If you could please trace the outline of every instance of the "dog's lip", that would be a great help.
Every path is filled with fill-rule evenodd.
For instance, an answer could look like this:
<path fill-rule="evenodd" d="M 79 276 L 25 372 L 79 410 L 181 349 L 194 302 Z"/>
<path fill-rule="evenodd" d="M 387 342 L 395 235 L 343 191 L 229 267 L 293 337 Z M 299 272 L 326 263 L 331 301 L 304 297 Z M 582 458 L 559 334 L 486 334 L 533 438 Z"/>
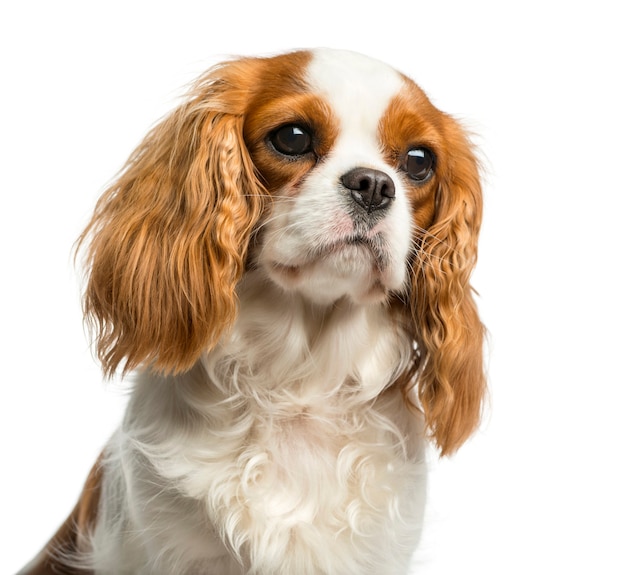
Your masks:
<path fill-rule="evenodd" d="M 380 260 L 385 251 L 384 246 L 384 242 L 380 234 L 368 235 L 360 234 L 356 234 L 328 243 L 327 245 L 320 248 L 318 257 L 322 257 L 326 255 L 335 253 L 350 249 L 354 247 L 361 247 L 370 252 L 375 260 Z"/>
<path fill-rule="evenodd" d="M 371 238 L 361 235 L 355 235 L 319 246 L 314 249 L 310 250 L 300 259 L 288 262 L 284 262 L 276 261 L 272 262 L 273 268 L 290 273 L 314 264 L 322 259 L 353 249 L 357 249 L 362 248 L 361 252 L 368 252 L 372 259 L 376 262 L 382 264 L 384 250 L 382 250 L 378 242 Z"/>

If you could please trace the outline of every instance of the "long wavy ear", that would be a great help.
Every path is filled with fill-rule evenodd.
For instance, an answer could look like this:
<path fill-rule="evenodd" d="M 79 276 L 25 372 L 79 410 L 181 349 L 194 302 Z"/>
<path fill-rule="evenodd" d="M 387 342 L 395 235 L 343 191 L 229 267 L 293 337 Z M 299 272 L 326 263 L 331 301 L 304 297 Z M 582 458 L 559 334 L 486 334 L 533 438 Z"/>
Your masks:
<path fill-rule="evenodd" d="M 186 101 L 151 131 L 130 157 L 120 176 L 99 200 L 92 219 L 78 241 L 78 247 L 87 244 L 86 257 L 88 280 L 84 297 L 84 313 L 96 333 L 97 354 L 108 376 L 121 364 L 124 372 L 142 365 L 161 372 L 174 373 L 189 369 L 203 352 L 211 347 L 236 316 L 237 306 L 235 287 L 243 272 L 249 238 L 262 211 L 266 192 L 258 182 L 243 140 L 245 91 L 242 87 L 242 63 L 232 63 L 215 68 L 195 85 Z"/>
<path fill-rule="evenodd" d="M 445 156 L 439 165 L 435 219 L 424 235 L 414 270 L 411 303 L 413 322 L 416 328 L 419 356 L 418 394 L 430 434 L 443 455 L 454 452 L 478 426 L 486 384 L 483 366 L 483 351 L 484 329 L 479 319 L 469 280 L 476 261 L 478 236 L 482 215 L 482 197 L 478 167 L 469 141 L 454 120 L 445 117 Z"/>

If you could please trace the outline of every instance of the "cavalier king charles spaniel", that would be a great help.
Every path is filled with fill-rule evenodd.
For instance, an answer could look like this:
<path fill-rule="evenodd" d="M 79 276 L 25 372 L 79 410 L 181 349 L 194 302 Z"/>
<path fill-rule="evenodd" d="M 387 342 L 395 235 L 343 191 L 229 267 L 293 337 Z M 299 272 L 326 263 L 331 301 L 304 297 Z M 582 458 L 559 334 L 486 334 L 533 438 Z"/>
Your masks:
<path fill-rule="evenodd" d="M 425 495 L 425 442 L 431 440 L 442 455 L 453 453 L 478 426 L 485 388 L 482 352 L 484 334 L 469 281 L 475 263 L 482 206 L 479 170 L 469 139 L 455 120 L 438 110 L 414 82 L 384 63 L 350 52 L 322 49 L 291 52 L 273 57 L 235 59 L 213 67 L 195 83 L 186 100 L 148 134 L 103 196 L 78 244 L 88 272 L 83 305 L 106 376 L 133 373 L 133 388 L 124 420 L 93 468 L 75 510 L 23 574 L 90 573 L 101 575 L 378 575 L 407 573 L 420 535 Z"/>

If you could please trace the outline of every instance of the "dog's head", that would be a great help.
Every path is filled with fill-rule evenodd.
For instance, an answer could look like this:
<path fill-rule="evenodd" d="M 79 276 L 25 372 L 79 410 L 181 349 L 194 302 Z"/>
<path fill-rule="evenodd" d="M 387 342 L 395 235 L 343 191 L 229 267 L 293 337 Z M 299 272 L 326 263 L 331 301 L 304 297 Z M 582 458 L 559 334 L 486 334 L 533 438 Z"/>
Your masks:
<path fill-rule="evenodd" d="M 444 453 L 458 447 L 477 424 L 484 385 L 482 362 L 483 330 L 473 302 L 469 276 L 474 267 L 481 214 L 481 193 L 477 165 L 469 142 L 457 122 L 434 107 L 416 84 L 387 65 L 354 53 L 326 50 L 294 52 L 270 58 L 246 58 L 219 64 L 198 80 L 186 101 L 155 127 L 130 157 L 118 180 L 104 193 L 80 242 L 87 240 L 88 281 L 84 309 L 96 328 L 98 354 L 108 375 L 121 365 L 127 370 L 141 366 L 163 372 L 187 371 L 231 326 L 238 312 L 237 284 L 248 269 L 261 270 L 268 281 L 316 306 L 328 306 L 345 297 L 358 306 L 385 305 L 415 342 L 415 363 L 402 379 L 407 388 L 418 381 L 419 398 L 433 436 Z"/>

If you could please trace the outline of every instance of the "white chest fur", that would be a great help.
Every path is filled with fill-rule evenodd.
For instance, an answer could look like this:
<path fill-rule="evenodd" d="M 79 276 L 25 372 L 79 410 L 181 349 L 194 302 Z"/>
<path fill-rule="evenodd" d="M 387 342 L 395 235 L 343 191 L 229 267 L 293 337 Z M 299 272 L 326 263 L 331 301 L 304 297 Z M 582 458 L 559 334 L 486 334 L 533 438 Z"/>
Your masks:
<path fill-rule="evenodd" d="M 421 422 L 408 412 L 399 390 L 385 390 L 409 356 L 406 343 L 387 318 L 387 312 L 374 306 L 358 308 L 339 302 L 332 311 L 322 314 L 293 299 L 276 304 L 276 293 L 255 289 L 252 297 L 242 286 L 242 314 L 230 337 L 185 377 L 156 379 L 144 374 L 138 381 L 118 447 L 126 465 L 133 466 L 133 509 L 128 519 L 142 534 L 147 556 L 161 558 L 150 569 L 177 569 L 176 573 L 231 573 L 366 574 L 403 573 L 418 538 L 422 511 L 424 478 Z M 175 519 L 176 525 L 186 525 L 186 536 L 170 540 L 167 525 Z M 283 313 L 293 319 L 288 322 L 267 316 Z"/>

